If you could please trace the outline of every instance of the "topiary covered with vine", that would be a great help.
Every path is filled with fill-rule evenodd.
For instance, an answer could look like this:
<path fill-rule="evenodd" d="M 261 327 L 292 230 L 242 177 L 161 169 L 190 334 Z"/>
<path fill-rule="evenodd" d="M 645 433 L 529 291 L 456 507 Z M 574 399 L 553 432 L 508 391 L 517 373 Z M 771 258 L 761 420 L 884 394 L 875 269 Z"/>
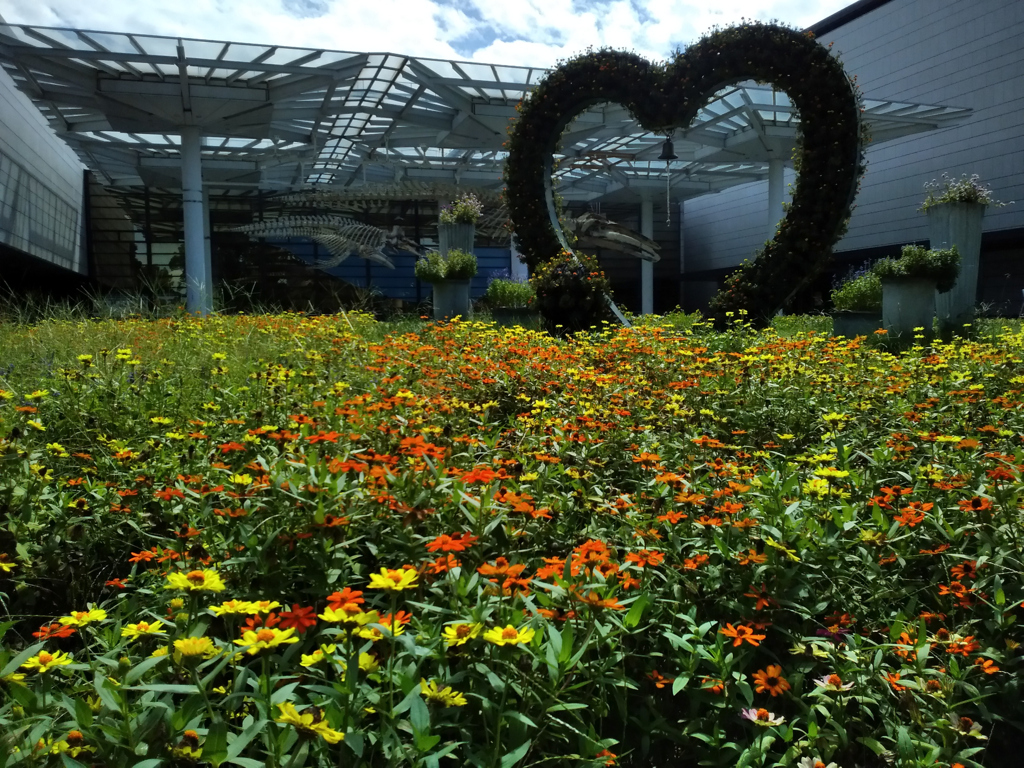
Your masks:
<path fill-rule="evenodd" d="M 588 329 L 614 319 L 609 304 L 611 293 L 610 282 L 594 256 L 564 250 L 554 258 L 538 264 L 530 280 L 536 294 L 536 305 L 543 317 L 549 332 L 555 335 L 564 335 Z"/>

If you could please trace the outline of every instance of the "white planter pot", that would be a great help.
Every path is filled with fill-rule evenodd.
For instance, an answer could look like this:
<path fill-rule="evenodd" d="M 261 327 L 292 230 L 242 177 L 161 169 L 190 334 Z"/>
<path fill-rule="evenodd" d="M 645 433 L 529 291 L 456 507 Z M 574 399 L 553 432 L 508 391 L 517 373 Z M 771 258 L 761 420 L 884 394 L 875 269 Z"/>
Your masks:
<path fill-rule="evenodd" d="M 469 253 L 473 253 L 475 234 L 475 224 L 458 224 L 438 223 L 439 239 L 439 251 L 443 257 L 447 257 L 449 250 L 456 249 Z"/>
<path fill-rule="evenodd" d="M 959 327 L 966 323 L 972 322 L 976 303 L 983 218 L 986 206 L 979 203 L 944 203 L 928 208 L 929 245 L 931 249 L 945 249 L 956 246 L 961 258 L 960 274 L 954 287 L 948 292 L 936 295 L 936 312 L 941 327 Z"/>
<path fill-rule="evenodd" d="M 882 317 L 880 312 L 856 311 L 836 311 L 832 313 L 833 327 L 832 335 L 836 337 L 844 337 L 852 339 L 858 336 L 872 336 L 876 330 L 882 328 Z"/>
<path fill-rule="evenodd" d="M 443 320 L 461 316 L 463 320 L 471 318 L 472 312 L 472 305 L 470 299 L 470 289 L 471 279 L 463 280 L 446 280 L 432 284 L 433 294 L 433 316 L 435 320 Z"/>
<path fill-rule="evenodd" d="M 933 321 L 935 313 L 935 280 L 927 278 L 882 278 L 883 291 L 882 324 L 892 337 L 911 338 L 914 334 L 914 328 L 923 327 L 925 336 L 930 337 L 933 331 Z"/>

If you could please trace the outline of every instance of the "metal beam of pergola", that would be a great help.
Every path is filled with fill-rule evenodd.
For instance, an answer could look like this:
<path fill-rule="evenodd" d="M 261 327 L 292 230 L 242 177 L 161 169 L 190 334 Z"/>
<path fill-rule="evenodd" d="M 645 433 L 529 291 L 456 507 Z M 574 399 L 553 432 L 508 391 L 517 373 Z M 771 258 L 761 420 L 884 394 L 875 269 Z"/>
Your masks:
<path fill-rule="evenodd" d="M 438 182 L 494 190 L 502 187 L 503 145 L 516 104 L 548 73 L 546 69 L 430 59 L 386 53 L 363 53 L 4 24 L 0 24 L 0 64 L 104 185 L 127 192 L 152 187 L 181 188 L 184 209 L 187 303 L 190 311 L 209 312 L 212 302 L 208 229 L 209 191 L 295 191 L 319 185 L 334 189 L 399 181 Z M 563 135 L 556 178 L 558 192 L 568 201 L 603 201 L 638 195 L 644 202 L 643 229 L 651 229 L 651 196 L 665 190 L 678 201 L 755 180 L 769 179 L 769 237 L 782 213 L 783 173 L 798 136 L 799 116 L 786 95 L 769 87 L 741 84 L 722 89 L 689 126 L 674 132 L 675 161 L 658 160 L 665 136 L 643 130 L 619 104 L 598 105 L 580 114 Z M 864 115 L 875 143 L 952 125 L 968 117 L 971 110 L 866 99 Z"/>

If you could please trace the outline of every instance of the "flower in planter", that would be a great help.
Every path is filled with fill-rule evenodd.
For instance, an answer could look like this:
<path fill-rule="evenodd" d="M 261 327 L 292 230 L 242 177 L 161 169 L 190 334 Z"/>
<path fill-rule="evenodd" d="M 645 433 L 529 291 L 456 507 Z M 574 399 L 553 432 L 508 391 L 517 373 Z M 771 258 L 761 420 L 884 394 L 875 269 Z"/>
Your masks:
<path fill-rule="evenodd" d="M 882 303 L 882 288 L 880 276 L 876 274 L 866 266 L 849 272 L 842 282 L 831 291 L 831 300 L 835 309 L 841 311 L 881 311 Z"/>
<path fill-rule="evenodd" d="M 938 293 L 945 293 L 952 289 L 960 272 L 960 255 L 955 245 L 949 249 L 937 250 L 929 250 L 921 246 L 907 245 L 902 248 L 900 259 L 885 258 L 873 265 L 871 272 L 881 278 L 926 278 L 934 280 Z"/>
<path fill-rule="evenodd" d="M 948 174 L 943 173 L 939 180 L 928 182 L 924 185 L 927 195 L 919 211 L 924 212 L 937 205 L 948 203 L 977 203 L 987 206 L 1002 207 L 1013 202 L 1008 203 L 995 200 L 992 196 L 991 190 L 980 181 L 980 177 L 976 174 L 969 177 L 964 173 L 959 179 L 951 179 Z"/>
<path fill-rule="evenodd" d="M 497 278 L 490 282 L 484 297 L 488 304 L 497 308 L 534 308 L 536 301 L 536 296 L 534 288 L 529 282 L 522 282 L 509 279 Z"/>
<path fill-rule="evenodd" d="M 454 202 L 448 205 L 442 206 L 439 216 L 440 224 L 475 224 L 479 219 L 482 213 L 482 203 L 471 193 L 466 193 L 457 198 Z"/>
<path fill-rule="evenodd" d="M 453 248 L 445 258 L 438 252 L 431 252 L 416 262 L 414 270 L 417 278 L 425 282 L 432 283 L 441 282 L 445 280 L 463 280 L 472 278 L 477 273 L 477 260 L 474 254 Z"/>

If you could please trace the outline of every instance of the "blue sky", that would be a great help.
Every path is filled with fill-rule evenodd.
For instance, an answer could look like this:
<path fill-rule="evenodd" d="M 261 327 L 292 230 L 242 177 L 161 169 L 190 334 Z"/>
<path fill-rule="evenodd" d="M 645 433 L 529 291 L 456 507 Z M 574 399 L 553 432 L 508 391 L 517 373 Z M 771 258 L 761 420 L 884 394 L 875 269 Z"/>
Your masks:
<path fill-rule="evenodd" d="M 677 47 L 684 47 L 715 25 L 726 25 L 744 19 L 777 20 L 803 28 L 851 4 L 852 0 L 647 0 L 351 0 L 131 0 L 4 0 L 2 13 L 7 22 L 91 29 L 359 51 L 377 51 L 504 64 L 548 66 L 589 46 L 608 46 L 633 50 L 651 58 L 665 58 Z"/>

